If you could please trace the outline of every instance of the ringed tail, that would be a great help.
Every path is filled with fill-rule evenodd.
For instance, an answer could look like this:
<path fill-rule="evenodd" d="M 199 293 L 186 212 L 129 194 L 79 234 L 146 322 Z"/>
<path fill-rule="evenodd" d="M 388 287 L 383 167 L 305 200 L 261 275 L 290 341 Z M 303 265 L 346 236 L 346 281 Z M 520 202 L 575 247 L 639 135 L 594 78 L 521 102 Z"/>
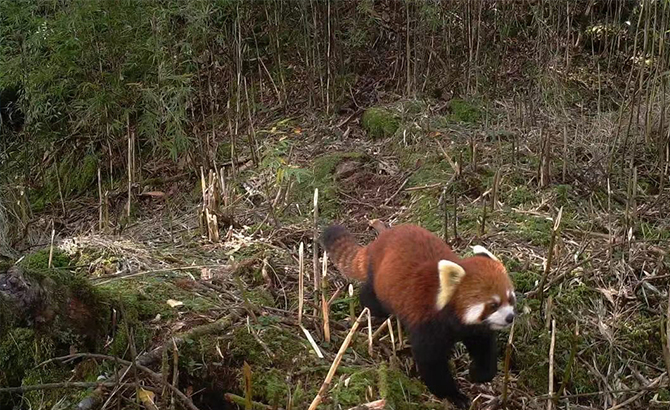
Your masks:
<path fill-rule="evenodd" d="M 367 247 L 360 246 L 345 227 L 338 225 L 330 225 L 323 233 L 320 240 L 328 255 L 328 259 L 332 261 L 340 272 L 346 276 L 362 281 L 367 280 Z"/>

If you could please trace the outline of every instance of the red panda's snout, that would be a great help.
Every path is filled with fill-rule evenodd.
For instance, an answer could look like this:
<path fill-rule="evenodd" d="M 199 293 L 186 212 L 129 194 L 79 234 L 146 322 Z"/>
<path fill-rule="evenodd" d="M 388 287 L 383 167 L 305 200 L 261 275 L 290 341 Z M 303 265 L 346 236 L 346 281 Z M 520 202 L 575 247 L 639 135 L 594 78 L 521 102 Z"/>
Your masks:
<path fill-rule="evenodd" d="M 498 302 L 499 298 L 495 295 L 490 308 L 491 309 L 496 308 L 493 312 L 484 318 L 483 322 L 488 325 L 491 329 L 498 330 L 505 328 L 511 325 L 516 315 L 515 308 L 515 299 L 513 290 L 509 289 L 506 293 L 506 301 L 502 304 Z"/>
<path fill-rule="evenodd" d="M 516 315 L 514 293 L 510 288 L 505 294 L 504 298 L 497 294 L 485 300 L 479 301 L 470 305 L 465 307 L 462 318 L 463 324 L 484 324 L 494 330 L 498 330 L 503 329 L 511 325 Z"/>

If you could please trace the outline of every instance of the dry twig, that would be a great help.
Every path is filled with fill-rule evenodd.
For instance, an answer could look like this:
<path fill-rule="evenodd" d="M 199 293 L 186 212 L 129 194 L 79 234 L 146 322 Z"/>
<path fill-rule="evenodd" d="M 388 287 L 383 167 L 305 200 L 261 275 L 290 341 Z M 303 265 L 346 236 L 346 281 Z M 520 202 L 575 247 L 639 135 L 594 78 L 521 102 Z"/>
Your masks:
<path fill-rule="evenodd" d="M 370 313 L 368 308 L 364 308 L 357 318 L 342 344 L 330 368 L 328 373 L 317 394 L 310 405 L 308 410 L 313 410 L 317 408 L 326 395 L 328 388 L 345 352 L 348 347 L 364 316 Z"/>

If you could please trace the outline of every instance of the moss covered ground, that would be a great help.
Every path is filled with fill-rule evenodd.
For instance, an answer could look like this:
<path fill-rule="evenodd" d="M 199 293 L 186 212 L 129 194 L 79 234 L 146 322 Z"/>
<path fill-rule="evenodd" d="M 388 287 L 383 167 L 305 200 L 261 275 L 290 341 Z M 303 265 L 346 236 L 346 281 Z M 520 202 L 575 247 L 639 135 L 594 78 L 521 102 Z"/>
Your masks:
<path fill-rule="evenodd" d="M 661 332 L 666 296 L 668 262 L 658 250 L 668 238 L 667 221 L 651 213 L 631 217 L 619 188 L 609 194 L 604 186 L 587 185 L 568 171 L 564 180 L 561 161 L 552 162 L 550 182 L 541 187 L 534 150 L 519 147 L 519 137 L 502 112 L 489 112 L 486 124 L 481 106 L 472 101 L 454 100 L 448 113 L 430 113 L 431 101 L 412 100 L 378 108 L 380 113 L 393 113 L 393 131 L 369 123 L 370 109 L 345 143 L 334 137 L 310 140 L 295 131 L 308 132 L 308 123 L 267 124 L 276 137 L 266 140 L 264 162 L 257 169 L 243 170 L 232 194 L 241 200 L 234 210 L 237 226 L 220 230 L 225 239 L 216 244 L 201 238 L 196 214 L 184 210 L 202 195 L 199 181 L 182 181 L 182 192 L 198 191 L 172 207 L 137 201 L 135 220 L 121 236 L 91 234 L 58 240 L 52 269 L 47 268 L 49 248 L 27 254 L 19 264 L 34 275 L 63 287 L 59 294 L 76 294 L 91 300 L 98 310 L 96 345 L 86 346 L 75 329 L 65 327 L 45 332 L 22 324 L 2 333 L 0 340 L 0 380 L 4 386 L 91 380 L 114 371 L 114 362 L 92 360 L 36 366 L 45 360 L 74 351 L 93 351 L 125 359 L 171 343 L 172 337 L 184 337 L 175 356 L 172 351 L 149 365 L 172 378 L 177 360 L 177 387 L 192 394 L 195 405 L 204 410 L 229 406 L 222 393 L 244 397 L 247 386 L 242 368 L 247 364 L 251 370 L 251 399 L 270 408 L 306 408 L 317 393 L 352 322 L 351 312 L 360 313 L 356 283 L 353 297 L 347 293 L 348 281 L 330 266 L 325 296 L 337 294 L 330 305 L 330 342 L 325 339 L 320 310 L 315 310 L 312 266 L 313 194 L 318 188 L 320 209 L 317 229 L 335 221 L 347 225 L 362 242 L 375 238 L 366 221 L 377 217 L 389 223 L 416 223 L 446 238 L 457 252 L 467 253 L 470 245 L 483 244 L 503 260 L 515 284 L 519 302 L 507 385 L 510 408 L 546 408 L 550 361 L 554 362 L 554 387 L 564 386 L 557 406 L 598 406 L 632 397 L 626 392 L 603 397 L 602 391 L 634 389 L 641 381 L 661 378 L 664 367 Z M 444 408 L 417 378 L 407 344 L 393 346 L 388 331 L 383 331 L 368 354 L 365 323 L 344 354 L 329 388 L 323 408 L 346 409 L 384 397 L 389 409 Z M 503 359 L 508 331 L 499 336 L 499 374 L 492 383 L 477 386 L 467 381 L 468 354 L 459 346 L 453 364 L 461 387 L 472 397 L 480 396 L 476 409 L 497 404 L 504 386 Z M 0 396 L 3 406 L 29 402 L 33 409 L 75 404 L 93 389 L 72 391 L 57 390 Z M 298 246 L 305 244 L 306 294 L 304 325 L 325 357 L 320 359 L 297 323 L 298 296 Z M 542 307 L 538 295 L 558 209 L 563 210 Z M 635 403 L 659 406 L 668 399 L 668 390 L 659 386 L 637 397 Z M 192 337 L 188 333 L 214 323 L 237 311 L 232 324 Z M 637 198 L 637 206 L 654 203 L 655 197 L 646 191 Z M 555 352 L 550 358 L 551 320 L 555 320 Z M 654 181 L 641 174 L 639 189 L 650 189 Z M 271 211 L 268 198 L 277 198 Z M 623 235 L 626 225 L 633 236 Z"/>

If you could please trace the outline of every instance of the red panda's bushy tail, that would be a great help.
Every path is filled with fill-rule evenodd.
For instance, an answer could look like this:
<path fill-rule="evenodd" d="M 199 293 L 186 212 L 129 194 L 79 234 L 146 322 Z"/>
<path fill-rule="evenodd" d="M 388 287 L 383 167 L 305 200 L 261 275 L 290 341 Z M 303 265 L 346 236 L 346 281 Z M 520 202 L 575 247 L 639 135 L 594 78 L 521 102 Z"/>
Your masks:
<path fill-rule="evenodd" d="M 343 226 L 337 225 L 331 225 L 323 233 L 320 240 L 328 255 L 328 259 L 332 261 L 341 273 L 347 276 L 361 281 L 365 281 L 367 277 L 367 248 L 359 245 L 351 234 Z"/>

